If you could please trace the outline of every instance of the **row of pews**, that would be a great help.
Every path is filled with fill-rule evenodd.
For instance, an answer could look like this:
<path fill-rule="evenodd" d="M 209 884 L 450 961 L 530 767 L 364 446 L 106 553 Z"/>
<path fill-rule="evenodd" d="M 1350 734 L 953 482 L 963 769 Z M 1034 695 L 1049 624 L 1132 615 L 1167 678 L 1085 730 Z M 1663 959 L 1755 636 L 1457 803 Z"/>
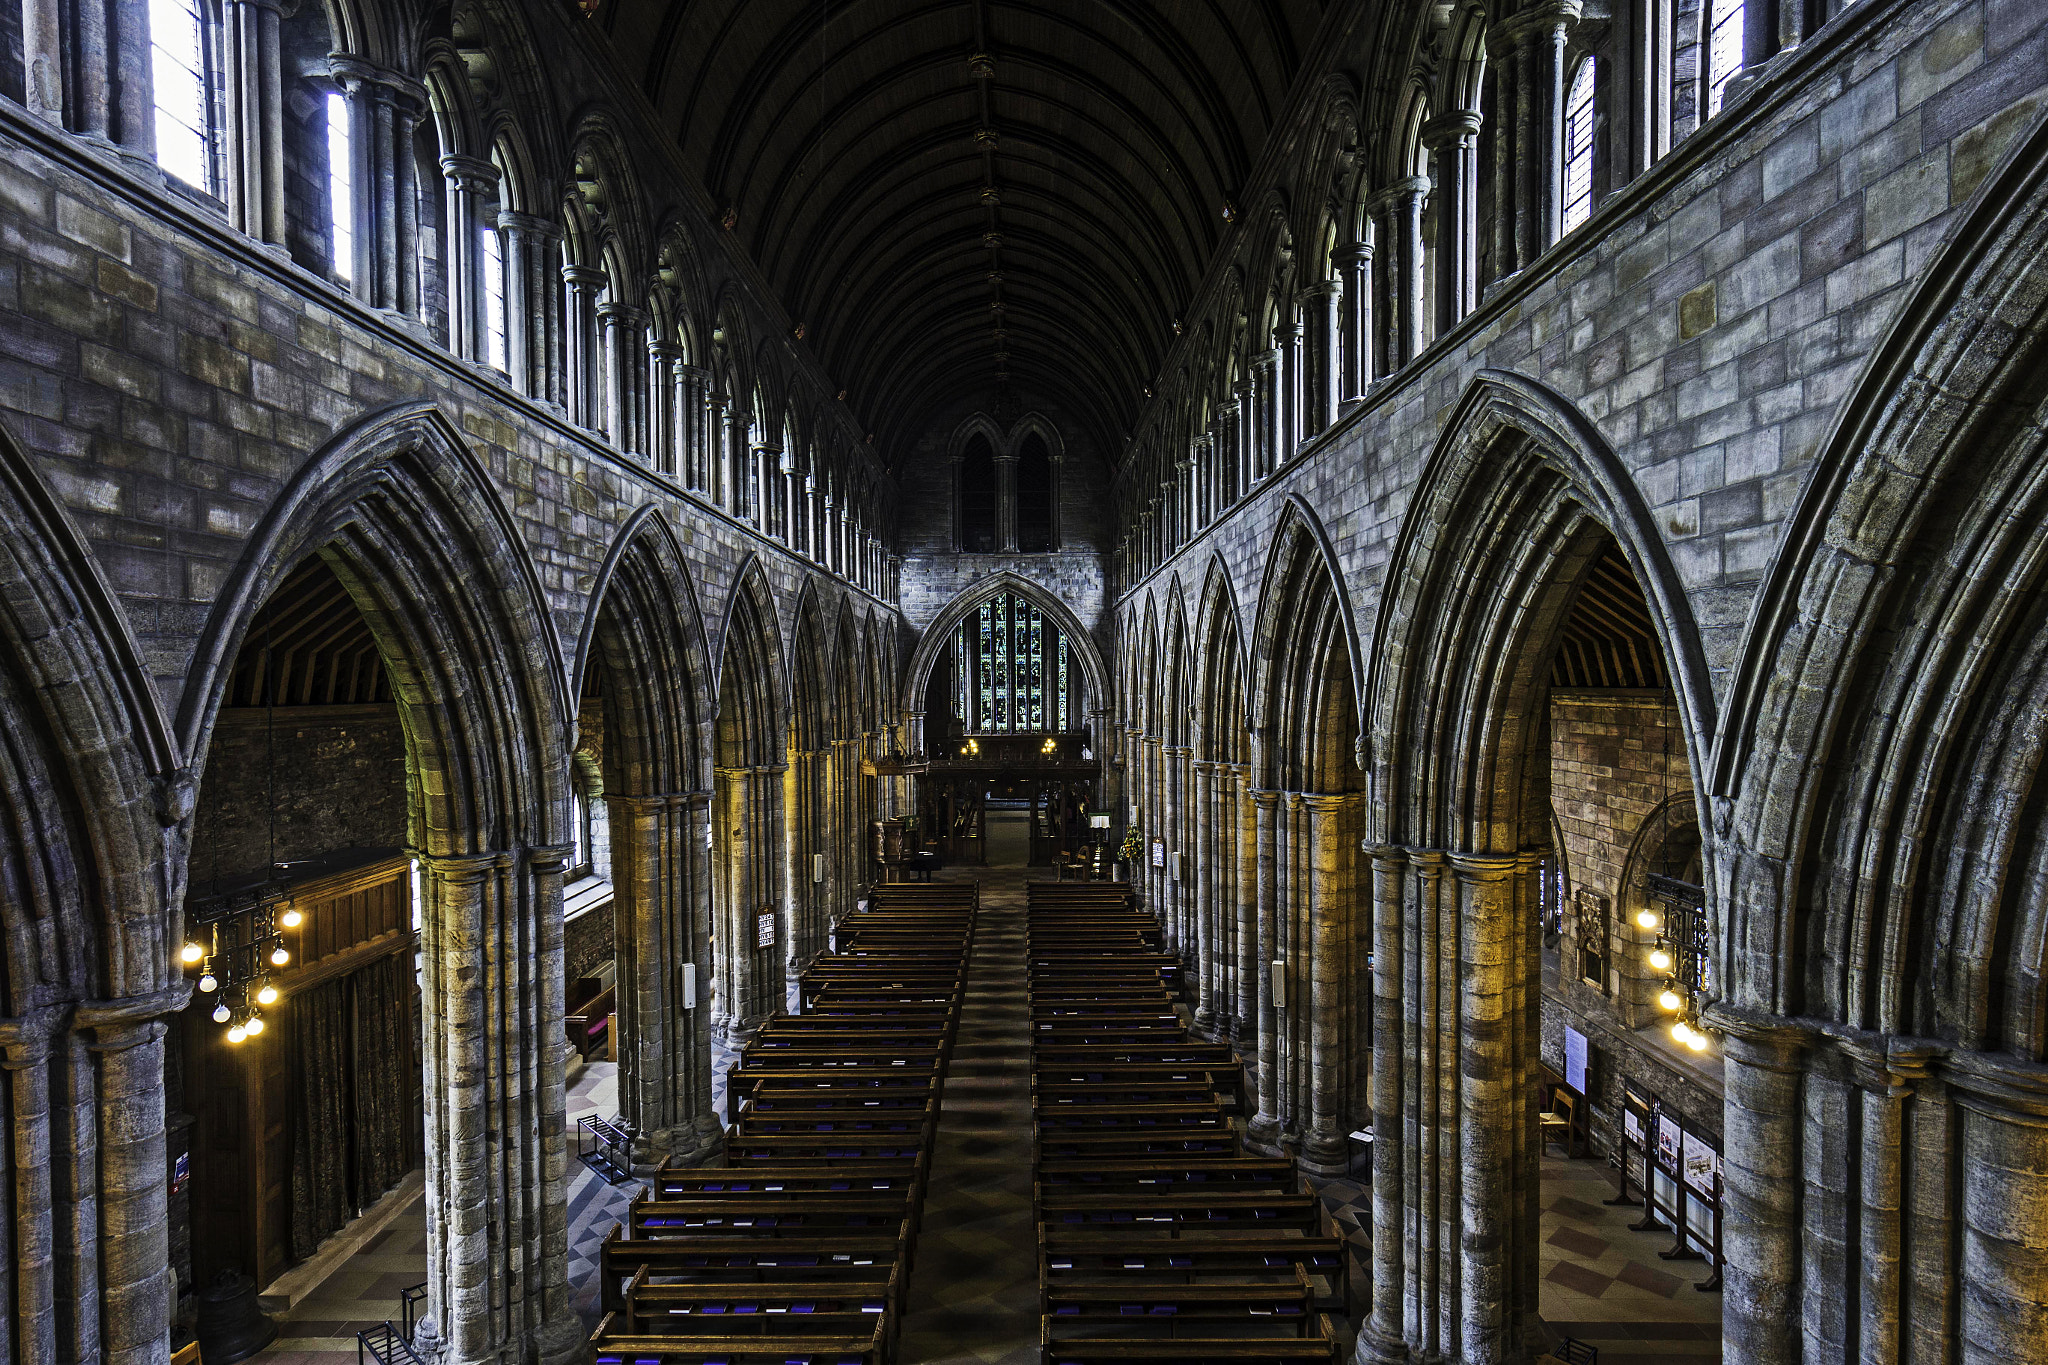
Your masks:
<path fill-rule="evenodd" d="M 1135 908 L 1127 884 L 1054 882 L 1028 886 L 1028 942 L 1042 1365 L 1098 1365 L 1140 1361 L 1195 1365 L 1332 1365 L 1339 1345 L 1328 1312 L 1348 1313 L 1349 1249 L 1318 1197 L 1297 1178 L 1290 1162 L 1244 1154 L 1237 1125 L 1245 1095 L 1242 1063 L 1227 1046 L 1192 1039 L 1177 1009 L 1179 962 L 1163 948 L 1157 920 Z"/>
<path fill-rule="evenodd" d="M 832 946 L 799 979 L 800 1014 L 771 1018 L 727 1073 L 725 1163 L 722 1167 L 663 1168 L 602 1248 L 603 1317 L 591 1341 L 594 1365 L 882 1365 L 892 1359 L 900 1330 L 947 1065 L 955 1039 L 978 903 L 977 884 L 877 886 L 873 900 L 835 928 Z"/>

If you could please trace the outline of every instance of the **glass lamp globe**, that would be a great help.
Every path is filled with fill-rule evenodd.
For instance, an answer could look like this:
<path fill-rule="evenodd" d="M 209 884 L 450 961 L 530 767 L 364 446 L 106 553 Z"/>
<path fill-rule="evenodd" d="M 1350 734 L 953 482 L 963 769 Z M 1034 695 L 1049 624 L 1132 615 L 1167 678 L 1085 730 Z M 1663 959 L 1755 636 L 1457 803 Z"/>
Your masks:
<path fill-rule="evenodd" d="M 265 1023 L 260 1015 L 252 1015 L 245 1025 L 246 1033 L 250 1036 L 260 1035 L 264 1031 Z"/>
<path fill-rule="evenodd" d="M 280 943 L 272 952 L 269 959 L 273 965 L 281 967 L 289 963 L 290 955 L 288 950 Z"/>
<path fill-rule="evenodd" d="M 1661 1007 L 1668 1011 L 1676 1011 L 1683 1002 L 1677 993 L 1667 988 L 1661 992 L 1658 999 Z"/>
<path fill-rule="evenodd" d="M 288 908 L 282 914 L 279 921 L 283 928 L 294 929 L 303 924 L 303 915 L 297 908 Z"/>
<path fill-rule="evenodd" d="M 1659 919 L 1655 911 L 1647 908 L 1637 912 L 1635 919 L 1639 927 L 1644 930 L 1653 930 L 1658 927 Z"/>
<path fill-rule="evenodd" d="M 202 947 L 195 942 L 186 942 L 181 949 L 181 960 L 188 965 L 195 964 L 201 961 L 204 955 Z"/>
<path fill-rule="evenodd" d="M 1682 1044 L 1687 1044 L 1692 1036 L 1692 1029 L 1681 1019 L 1672 1026 L 1671 1035 L 1674 1040 Z"/>
<path fill-rule="evenodd" d="M 1672 957 L 1668 952 L 1660 948 L 1655 950 L 1650 954 L 1649 961 L 1654 970 L 1667 971 L 1672 967 Z"/>
<path fill-rule="evenodd" d="M 228 1030 L 227 1037 L 230 1042 L 238 1044 L 244 1041 L 247 1035 L 246 1030 L 238 1024 Z"/>
<path fill-rule="evenodd" d="M 211 1016 L 214 1022 L 225 1024 L 231 1019 L 231 1012 L 223 1001 L 214 1010 Z"/>
<path fill-rule="evenodd" d="M 1697 1030 L 1689 1030 L 1687 1044 L 1691 1049 L 1697 1052 L 1704 1052 L 1708 1045 L 1708 1037 L 1704 1032 Z"/>
<path fill-rule="evenodd" d="M 197 983 L 197 988 L 203 993 L 212 993 L 218 989 L 219 982 L 210 970 L 201 976 Z"/>

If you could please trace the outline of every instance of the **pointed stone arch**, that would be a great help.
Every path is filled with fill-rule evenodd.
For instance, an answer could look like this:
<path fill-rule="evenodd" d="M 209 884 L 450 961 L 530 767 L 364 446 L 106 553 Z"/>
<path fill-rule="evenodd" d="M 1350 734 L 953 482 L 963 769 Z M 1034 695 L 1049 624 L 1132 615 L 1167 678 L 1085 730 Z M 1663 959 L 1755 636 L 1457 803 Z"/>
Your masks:
<path fill-rule="evenodd" d="M 2048 121 L 2035 121 L 1961 214 L 1839 408 L 1749 622 L 1714 763 L 1727 999 L 1708 1013 L 1726 1037 L 1729 1201 L 1727 1340 L 1731 1357 L 1781 1363 L 1815 1355 L 1874 1358 L 1956 1347 L 1988 1359 L 2029 1352 L 2048 1330 L 2039 1220 L 2014 1211 L 2039 1207 L 2048 1160 L 2048 870 L 2048 442 Z M 1876 1213 L 1870 1190 L 1826 1188 L 1825 1162 L 1854 1160 L 1916 1196 L 1904 1215 Z M 1800 1214 L 1818 1205 L 1861 1232 L 1860 1257 L 1800 1236 Z M 1856 1301 L 1863 1314 L 1801 1314 L 1801 1303 Z"/>
<path fill-rule="evenodd" d="M 767 1016 L 782 1007 L 785 997 L 788 877 L 784 782 L 788 769 L 788 710 L 783 690 L 786 658 L 773 595 L 760 561 L 750 556 L 735 578 L 721 632 L 719 683 L 713 769 L 715 1001 L 712 1026 L 729 1045 L 744 1042 Z M 760 944 L 759 916 L 771 916 L 771 943 Z"/>
<path fill-rule="evenodd" d="M 954 628 L 994 594 L 1007 590 L 1027 599 L 1047 615 L 1066 637 L 1083 674 L 1090 711 L 1098 711 L 1109 705 L 1113 696 L 1106 667 L 1092 636 L 1071 610 L 1043 587 L 1007 570 L 976 579 L 972 584 L 954 597 L 926 627 L 902 677 L 902 696 L 919 703 L 940 652 L 950 643 Z"/>
<path fill-rule="evenodd" d="M 1333 745 L 1333 733 L 1341 726 L 1358 731 L 1356 701 L 1349 717 L 1323 713 L 1340 690 L 1355 698 L 1362 696 L 1362 652 L 1339 561 L 1319 518 L 1298 494 L 1290 494 L 1276 526 L 1262 577 L 1253 633 L 1248 645 L 1250 719 L 1260 780 L 1277 787 L 1289 785 L 1292 775 L 1273 765 L 1285 762 L 1282 735 L 1290 727 L 1313 772 L 1300 774 L 1299 789 L 1342 790 L 1337 777 L 1346 764 L 1358 762 L 1356 745 Z M 1335 668 L 1339 648 L 1343 654 L 1341 676 L 1321 676 L 1321 683 L 1310 684 L 1317 671 Z M 1284 684 L 1292 669 L 1293 687 Z"/>
<path fill-rule="evenodd" d="M 407 742 L 410 841 L 422 866 L 429 1307 L 423 1339 L 465 1365 L 519 1352 L 562 1363 L 580 1348 L 567 1293 L 561 874 L 569 857 L 569 704 L 559 642 L 530 560 L 486 472 L 444 416 L 428 404 L 406 404 L 373 416 L 338 435 L 300 469 L 249 543 L 211 615 L 179 715 L 195 763 L 201 762 L 231 666 L 259 604 L 308 555 L 324 557 L 369 624 L 394 690 Z M 525 944 L 517 955 L 484 951 L 489 943 Z"/>
<path fill-rule="evenodd" d="M 590 668 L 604 667 L 605 799 L 611 818 L 620 1114 L 630 1123 L 648 1159 L 696 1160 L 716 1147 L 722 1128 L 712 1103 L 709 1012 L 684 1004 L 700 998 L 711 955 L 709 834 L 711 695 L 702 616 L 686 562 L 665 519 L 652 504 L 639 508 L 620 529 L 593 588 L 574 664 L 574 695 L 580 696 Z"/>
<path fill-rule="evenodd" d="M 102 1358 L 115 1363 L 162 1359 L 170 1338 L 168 1179 L 164 1111 L 164 1019 L 182 1007 L 190 991 L 175 961 L 192 788 L 128 624 L 87 546 L 27 451 L 0 428 L 0 771 L 0 1059 L 6 1070 L 0 1113 L 11 1138 L 0 1151 L 1 1221 L 0 1317 L 10 1324 L 18 1359 Z M 64 1211 L 68 1201 L 89 1202 L 98 1217 L 80 1220 Z"/>
<path fill-rule="evenodd" d="M 1380 1352 L 1516 1359 L 1537 1298 L 1534 1084 L 1539 1016 L 1538 868 L 1551 836 L 1545 746 L 1549 660 L 1581 587 L 1609 546 L 1617 546 L 1637 580 L 1676 690 L 1689 753 L 1697 754 L 1701 724 L 1711 726 L 1712 704 L 1693 618 L 1643 498 L 1611 450 L 1565 400 L 1525 377 L 1486 370 L 1468 386 L 1427 463 L 1384 575 L 1364 703 L 1369 725 L 1375 913 L 1372 1114 L 1375 1125 L 1374 1249 L 1375 1283 L 1401 1287 L 1377 1303 L 1365 1335 Z M 1407 1206 L 1411 1190 L 1457 1189 L 1454 1209 L 1440 1221 Z M 1447 1311 L 1430 1319 L 1403 1313 L 1402 1301 L 1445 1301 Z M 1435 963 L 1471 963 L 1450 976 Z"/>

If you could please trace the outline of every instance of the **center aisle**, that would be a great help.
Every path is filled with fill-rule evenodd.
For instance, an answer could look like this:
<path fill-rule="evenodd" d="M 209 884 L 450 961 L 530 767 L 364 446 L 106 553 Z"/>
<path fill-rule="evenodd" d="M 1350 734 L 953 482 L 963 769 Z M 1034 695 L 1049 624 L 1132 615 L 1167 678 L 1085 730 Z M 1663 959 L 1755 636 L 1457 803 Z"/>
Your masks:
<path fill-rule="evenodd" d="M 1038 1361 L 1038 1312 L 1032 1192 L 1032 1125 L 1025 945 L 1025 868 L 974 869 L 982 883 L 980 910 L 953 1059 L 948 1069 L 900 1353 L 902 1365 L 960 1362 L 1019 1365 Z M 975 880 L 965 870 L 948 880 Z"/>

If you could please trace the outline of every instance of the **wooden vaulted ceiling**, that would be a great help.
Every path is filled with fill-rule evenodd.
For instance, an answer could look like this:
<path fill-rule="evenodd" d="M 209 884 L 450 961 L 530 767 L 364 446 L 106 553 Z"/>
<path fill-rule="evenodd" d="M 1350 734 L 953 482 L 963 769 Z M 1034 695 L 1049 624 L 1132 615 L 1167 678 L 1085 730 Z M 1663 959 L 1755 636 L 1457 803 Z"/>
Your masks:
<path fill-rule="evenodd" d="M 1251 168 L 1312 42 L 1322 0 L 611 0 L 598 11 L 618 58 L 631 69 L 737 235 L 886 452 L 904 450 L 964 396 L 993 401 L 999 368 L 1020 401 L 1060 401 L 1088 425 L 1104 457 L 1114 457 L 1227 224 L 1223 215 Z"/>
<path fill-rule="evenodd" d="M 1551 672 L 1551 685 L 1564 688 L 1599 688 L 1664 689 L 1670 684 L 1651 615 L 1638 583 L 1618 546 L 1610 544 L 1595 564 L 1564 623 Z"/>

